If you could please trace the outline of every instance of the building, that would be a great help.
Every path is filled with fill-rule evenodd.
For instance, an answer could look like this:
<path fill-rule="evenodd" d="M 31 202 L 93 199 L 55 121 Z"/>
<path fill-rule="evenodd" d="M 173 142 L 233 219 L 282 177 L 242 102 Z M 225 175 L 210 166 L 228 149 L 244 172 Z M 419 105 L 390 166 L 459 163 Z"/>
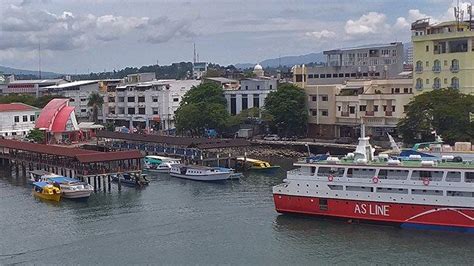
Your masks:
<path fill-rule="evenodd" d="M 105 119 L 119 125 L 144 129 L 169 130 L 174 128 L 174 114 L 180 104 L 181 100 L 185 93 L 193 87 L 199 85 L 201 81 L 195 80 L 152 80 L 138 83 L 128 83 L 109 88 L 107 92 L 104 96 L 104 109 Z"/>
<path fill-rule="evenodd" d="M 412 79 L 404 77 L 395 79 L 360 79 L 347 81 L 346 84 L 330 85 L 308 85 L 304 88 L 308 98 L 309 120 L 308 118 L 308 137 L 330 138 L 347 137 L 354 138 L 358 136 L 359 130 L 358 128 L 362 122 L 366 125 L 367 134 L 376 137 L 386 137 L 386 133 L 396 134 L 396 126 L 400 118 L 404 117 L 405 107 L 413 96 Z"/>
<path fill-rule="evenodd" d="M 44 92 L 49 94 L 63 96 L 61 97 L 69 98 L 69 106 L 75 107 L 75 113 L 76 117 L 80 120 L 87 120 L 91 117 L 92 111 L 92 107 L 88 107 L 88 102 L 89 96 L 93 93 L 97 93 L 101 94 L 99 87 L 100 82 L 97 80 L 83 80 L 81 81 L 77 81 L 50 86 L 44 88 Z M 100 115 L 101 110 L 99 110 Z"/>
<path fill-rule="evenodd" d="M 38 97 L 44 94 L 45 90 L 45 87 L 68 83 L 68 81 L 61 79 L 45 79 L 43 80 L 12 80 L 8 82 L 1 92 L 4 94 L 29 94 Z"/>
<path fill-rule="evenodd" d="M 30 130 L 35 127 L 35 122 L 41 110 L 35 107 L 31 106 L 21 103 L 11 103 L 9 104 L 0 104 L 0 136 L 4 138 L 22 138 L 26 136 Z"/>
<path fill-rule="evenodd" d="M 112 89 L 115 88 L 120 85 L 123 81 L 122 79 L 108 79 L 104 80 L 100 80 L 99 83 L 99 90 L 100 92 L 105 94 L 107 91 Z"/>
<path fill-rule="evenodd" d="M 225 90 L 224 95 L 227 101 L 227 109 L 230 114 L 234 115 L 238 114 L 244 110 L 252 108 L 260 108 L 264 107 L 266 97 L 273 91 L 277 91 L 278 80 L 274 78 L 264 76 L 263 68 L 258 64 L 254 68 L 255 78 L 248 78 L 240 80 L 240 88 L 236 90 Z"/>
<path fill-rule="evenodd" d="M 222 77 L 207 77 L 203 79 L 203 83 L 212 83 L 217 85 L 221 87 L 225 90 L 234 90 L 239 89 L 240 85 L 240 84 L 238 80 L 230 79 Z"/>
<path fill-rule="evenodd" d="M 403 71 L 404 53 L 403 45 L 400 41 L 388 44 L 364 46 L 352 48 L 348 48 L 325 51 L 323 52 L 326 57 L 326 64 L 308 67 L 304 65 L 293 67 L 293 82 L 302 88 L 308 85 L 318 85 L 341 84 L 350 79 L 368 79 L 380 79 L 395 78 Z"/>
<path fill-rule="evenodd" d="M 205 76 L 205 75 L 207 71 L 207 67 L 209 65 L 205 62 L 194 62 L 193 65 L 193 79 L 197 79 L 198 80 Z"/>
<path fill-rule="evenodd" d="M 65 143 L 78 140 L 82 137 L 80 131 L 75 114 L 75 107 L 69 105 L 69 99 L 65 98 L 54 98 L 44 107 L 36 121 L 35 127 L 46 132 L 46 143 Z"/>
<path fill-rule="evenodd" d="M 442 88 L 455 88 L 466 94 L 474 94 L 474 30 L 469 22 L 460 22 L 452 21 L 431 25 L 429 19 L 423 19 L 415 22 L 411 25 L 413 48 L 414 74 L 413 85 L 417 93 Z"/>

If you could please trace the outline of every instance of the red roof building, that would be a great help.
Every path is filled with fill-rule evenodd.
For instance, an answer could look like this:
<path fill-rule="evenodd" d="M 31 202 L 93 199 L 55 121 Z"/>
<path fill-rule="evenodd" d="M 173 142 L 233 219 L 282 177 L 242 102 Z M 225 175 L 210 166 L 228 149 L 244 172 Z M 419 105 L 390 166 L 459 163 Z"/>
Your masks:
<path fill-rule="evenodd" d="M 55 141 L 54 142 L 59 142 L 76 140 L 80 133 L 78 124 L 76 118 L 74 107 L 69 106 L 69 99 L 63 98 L 57 98 L 51 100 L 43 109 L 38 118 L 36 122 L 36 128 L 46 131 L 50 136 L 54 137 Z M 48 138 L 48 143 L 53 141 L 49 141 L 50 138 Z"/>

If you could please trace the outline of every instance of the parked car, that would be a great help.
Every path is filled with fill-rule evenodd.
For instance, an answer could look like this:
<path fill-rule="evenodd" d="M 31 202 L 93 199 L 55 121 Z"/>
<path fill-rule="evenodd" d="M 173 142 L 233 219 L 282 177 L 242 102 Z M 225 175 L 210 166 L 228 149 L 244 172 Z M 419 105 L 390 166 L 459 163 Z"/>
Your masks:
<path fill-rule="evenodd" d="M 274 134 L 269 134 L 271 135 L 267 135 L 262 139 L 266 140 L 271 141 L 276 141 L 280 140 L 280 137 L 278 135 Z"/>

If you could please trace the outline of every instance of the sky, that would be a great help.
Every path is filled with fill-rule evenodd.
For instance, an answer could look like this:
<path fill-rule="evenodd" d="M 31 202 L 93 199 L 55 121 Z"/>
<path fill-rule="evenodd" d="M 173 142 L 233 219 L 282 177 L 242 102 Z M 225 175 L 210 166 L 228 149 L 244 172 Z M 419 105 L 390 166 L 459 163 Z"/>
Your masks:
<path fill-rule="evenodd" d="M 431 17 L 433 22 L 453 20 L 453 8 L 457 2 L 451 0 L 233 0 L 73 0 L 0 0 L 0 65 L 24 69 L 38 69 L 40 49 L 42 70 L 70 74 L 118 70 L 124 67 L 158 64 L 163 65 L 176 62 L 193 60 L 193 43 L 195 43 L 200 60 L 225 65 L 240 63 L 257 63 L 266 59 L 289 55 L 299 55 L 331 49 L 368 44 L 399 41 L 406 42 L 410 41 L 410 23 L 420 18 Z M 464 8 L 468 2 L 461 2 Z"/>

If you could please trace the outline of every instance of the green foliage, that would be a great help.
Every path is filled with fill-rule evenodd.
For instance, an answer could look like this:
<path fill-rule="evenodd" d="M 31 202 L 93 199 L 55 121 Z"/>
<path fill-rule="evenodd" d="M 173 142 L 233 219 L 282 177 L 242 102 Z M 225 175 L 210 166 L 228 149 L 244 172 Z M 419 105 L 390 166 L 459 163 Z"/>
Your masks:
<path fill-rule="evenodd" d="M 408 104 L 405 118 L 401 119 L 398 125 L 398 129 L 405 143 L 410 144 L 418 142 L 431 141 L 435 137 L 430 133 L 434 130 L 443 137 L 443 140 L 451 144 L 457 141 L 474 141 L 474 123 L 469 123 L 469 112 L 474 112 L 474 96 L 463 94 L 454 89 L 442 89 L 435 90 L 418 95 Z"/>
<path fill-rule="evenodd" d="M 26 137 L 26 139 L 30 140 L 36 143 L 44 143 L 45 132 L 35 128 L 29 131 Z"/>
<path fill-rule="evenodd" d="M 175 113 L 176 119 L 176 126 L 179 133 L 186 134 L 190 134 L 193 136 L 200 136 L 204 133 L 204 129 L 215 129 L 221 132 L 226 128 L 229 116 L 226 109 L 226 100 L 223 94 L 223 90 L 217 85 L 209 83 L 203 83 L 198 86 L 193 88 L 184 95 L 180 106 Z"/>
<path fill-rule="evenodd" d="M 40 108 L 42 108 L 51 100 L 55 98 L 63 98 L 63 97 L 55 95 L 45 95 L 38 98 L 35 97 L 31 95 L 15 94 L 8 94 L 10 95 L 0 96 L 0 103 L 13 103 L 17 102 L 19 103 L 23 103 Z"/>
<path fill-rule="evenodd" d="M 103 97 L 99 95 L 100 94 L 95 92 L 91 94 L 90 94 L 88 98 L 88 104 L 86 104 L 90 107 L 92 107 L 93 114 L 92 115 L 93 120 L 96 124 L 98 121 L 98 112 L 99 110 L 102 106 L 104 102 L 103 99 Z"/>
<path fill-rule="evenodd" d="M 271 124 L 277 131 L 280 136 L 300 136 L 305 135 L 307 123 L 306 96 L 303 90 L 292 84 L 284 84 L 279 86 L 278 90 L 270 93 L 265 101 L 265 108 L 271 118 Z"/>

